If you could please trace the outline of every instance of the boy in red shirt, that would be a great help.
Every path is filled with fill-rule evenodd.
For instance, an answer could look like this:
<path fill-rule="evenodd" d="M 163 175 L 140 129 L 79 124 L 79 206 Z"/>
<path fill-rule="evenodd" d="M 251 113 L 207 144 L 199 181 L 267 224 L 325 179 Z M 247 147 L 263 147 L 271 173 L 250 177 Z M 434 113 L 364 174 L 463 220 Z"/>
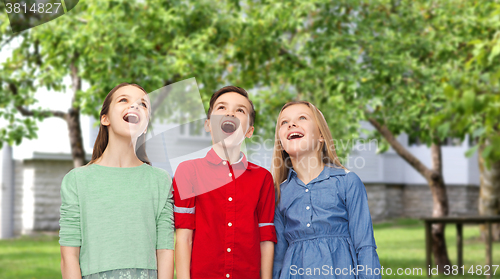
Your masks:
<path fill-rule="evenodd" d="M 244 138 L 252 136 L 254 129 L 255 109 L 245 90 L 234 86 L 226 86 L 214 93 L 210 101 L 210 106 L 205 123 L 205 130 L 211 133 L 213 147 L 204 158 L 186 161 L 179 165 L 174 176 L 174 216 L 176 232 L 175 259 L 177 279 L 218 278 L 271 278 L 274 249 L 274 244 L 277 240 L 274 226 L 275 194 L 272 176 L 267 170 L 247 161 L 246 157 L 240 150 Z"/>

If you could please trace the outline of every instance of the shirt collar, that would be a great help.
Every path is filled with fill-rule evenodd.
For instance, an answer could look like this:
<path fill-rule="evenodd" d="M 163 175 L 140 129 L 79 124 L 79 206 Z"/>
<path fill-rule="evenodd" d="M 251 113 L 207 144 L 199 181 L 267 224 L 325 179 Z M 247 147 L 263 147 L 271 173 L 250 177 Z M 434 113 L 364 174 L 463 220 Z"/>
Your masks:
<path fill-rule="evenodd" d="M 286 181 L 290 181 L 290 180 L 292 176 L 293 173 L 296 177 L 297 175 L 297 174 L 293 168 L 289 168 L 289 170 Z"/>
<path fill-rule="evenodd" d="M 222 164 L 224 160 L 217 155 L 217 154 L 212 147 L 205 157 L 206 160 L 211 163 L 215 165 L 217 165 Z M 240 152 L 240 159 L 236 162 L 231 165 L 234 166 L 238 164 L 242 164 L 246 170 L 250 169 L 248 165 L 249 165 L 245 155 L 243 152 Z"/>
<path fill-rule="evenodd" d="M 339 175 L 344 175 L 348 173 L 349 172 L 342 168 L 336 167 L 333 165 L 327 164 L 329 165 L 325 165 L 325 166 L 321 173 L 316 178 L 312 180 L 312 182 L 316 182 L 328 179 L 329 177 Z M 292 168 L 290 168 L 288 173 L 287 180 L 285 181 L 290 181 L 291 178 L 293 173 L 296 177 L 297 175 L 296 171 Z"/>

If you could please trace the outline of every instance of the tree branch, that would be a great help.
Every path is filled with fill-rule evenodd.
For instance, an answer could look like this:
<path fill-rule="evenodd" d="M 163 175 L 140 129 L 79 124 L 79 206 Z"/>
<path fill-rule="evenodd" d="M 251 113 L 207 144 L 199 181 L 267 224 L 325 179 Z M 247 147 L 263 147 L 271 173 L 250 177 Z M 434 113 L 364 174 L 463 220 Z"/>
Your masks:
<path fill-rule="evenodd" d="M 82 23 L 87 24 L 88 22 L 88 21 L 82 18 L 76 18 L 76 20 Z"/>
<path fill-rule="evenodd" d="M 37 112 L 36 114 L 45 118 L 52 117 L 58 117 L 64 119 L 66 119 L 66 113 L 61 111 L 47 110 Z M 16 109 L 24 116 L 35 116 L 35 113 L 35 112 L 23 107 L 22 105 L 15 105 Z M 12 91 L 13 95 L 18 95 L 18 89 L 16 85 L 12 83 L 9 83 L 9 89 Z"/>
<path fill-rule="evenodd" d="M 163 102 L 170 93 L 171 89 L 172 88 L 167 88 L 165 87 L 175 82 L 175 80 L 179 79 L 179 74 L 174 74 L 171 79 L 166 80 L 164 83 L 164 84 L 163 88 L 168 90 L 161 93 L 152 105 L 151 110 L 151 118 L 154 116 L 159 106 L 162 106 Z"/>
<path fill-rule="evenodd" d="M 77 96 L 77 92 L 82 89 L 81 88 L 81 78 L 78 74 L 78 69 L 75 65 L 75 61 L 77 60 L 79 56 L 79 52 L 75 52 L 73 59 L 73 60 L 70 64 L 70 72 L 72 83 L 73 96 L 72 99 L 71 107 L 75 109 L 74 104 L 76 102 Z"/>
<path fill-rule="evenodd" d="M 40 45 L 40 43 L 38 39 L 36 41 L 35 39 L 34 49 L 35 61 L 38 66 L 41 67 L 42 63 L 42 62 L 39 49 Z"/>
<path fill-rule="evenodd" d="M 430 169 L 424 165 L 421 161 L 412 154 L 402 145 L 397 140 L 389 129 L 385 125 L 381 125 L 375 118 L 369 116 L 368 120 L 377 130 L 388 142 L 395 151 L 407 162 L 428 180 L 435 180 L 437 176 L 441 176 L 440 170 Z"/>

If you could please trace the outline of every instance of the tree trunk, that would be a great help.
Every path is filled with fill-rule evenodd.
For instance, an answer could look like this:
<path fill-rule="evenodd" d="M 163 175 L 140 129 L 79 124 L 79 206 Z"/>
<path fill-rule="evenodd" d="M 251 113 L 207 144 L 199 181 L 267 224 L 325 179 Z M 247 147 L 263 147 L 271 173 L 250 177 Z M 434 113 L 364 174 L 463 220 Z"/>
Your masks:
<path fill-rule="evenodd" d="M 80 110 L 76 103 L 76 99 L 77 93 L 81 88 L 81 79 L 78 75 L 77 67 L 72 62 L 70 66 L 71 72 L 72 84 L 73 96 L 72 100 L 71 107 L 66 115 L 66 120 L 68 127 L 71 150 L 73 160 L 75 168 L 82 166 L 86 164 L 84 146 L 83 144 L 82 131 L 80 123 Z M 78 54 L 75 54 L 75 57 L 78 57 Z"/>
<path fill-rule="evenodd" d="M 427 181 L 433 197 L 433 217 L 442 217 L 448 215 L 449 208 L 445 185 L 442 172 L 442 167 L 441 144 L 433 143 L 431 147 L 432 167 L 428 168 L 417 158 L 407 150 L 404 146 L 400 144 L 389 129 L 385 125 L 381 125 L 375 118 L 369 118 L 368 120 L 387 141 L 391 146 L 399 155 L 422 175 Z M 445 234 L 445 228 L 444 224 L 433 224 L 432 229 L 432 249 L 436 266 L 437 264 L 439 273 L 443 273 L 445 264 L 451 266 L 446 247 Z"/>
<path fill-rule="evenodd" d="M 441 145 L 433 143 L 431 147 L 432 169 L 435 171 L 429 175 L 425 176 L 427 180 L 431 190 L 433 198 L 433 208 L 432 217 L 440 217 L 447 216 L 449 212 L 449 207 L 445 185 L 442 173 L 442 160 Z M 438 266 L 439 273 L 443 273 L 445 265 L 452 266 L 448 256 L 445 235 L 445 224 L 440 223 L 432 225 L 432 249 L 436 265 Z"/>
<path fill-rule="evenodd" d="M 500 161 L 492 162 L 491 161 L 489 170 L 486 166 L 486 160 L 480 155 L 484 149 L 489 143 L 487 139 L 485 143 L 480 145 L 478 155 L 478 159 L 480 174 L 480 191 L 478 207 L 480 216 L 485 216 L 500 215 Z M 500 240 L 500 224 L 493 223 L 492 226 L 492 238 L 495 242 Z M 485 225 L 480 225 L 481 236 L 484 240 L 486 231 Z"/>
<path fill-rule="evenodd" d="M 75 168 L 82 166 L 86 164 L 85 155 L 82 136 L 80 121 L 80 109 L 71 108 L 68 112 L 66 120 L 67 122 L 72 156 Z"/>

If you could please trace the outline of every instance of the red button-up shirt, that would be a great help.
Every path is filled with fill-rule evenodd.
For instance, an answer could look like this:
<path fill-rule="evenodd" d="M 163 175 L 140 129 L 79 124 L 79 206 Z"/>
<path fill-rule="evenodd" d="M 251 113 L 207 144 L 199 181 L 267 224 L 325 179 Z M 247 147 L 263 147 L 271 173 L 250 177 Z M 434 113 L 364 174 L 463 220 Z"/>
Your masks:
<path fill-rule="evenodd" d="M 211 149 L 207 154 L 205 158 L 186 161 L 179 165 L 174 176 L 173 184 L 174 198 L 174 212 L 175 228 L 194 229 L 193 236 L 191 267 L 191 278 L 260 278 L 261 257 L 260 246 L 260 241 L 277 241 L 274 224 L 275 196 L 272 175 L 265 169 L 247 161 L 244 153 L 239 162 L 229 165 L 227 161 L 223 160 Z"/>

